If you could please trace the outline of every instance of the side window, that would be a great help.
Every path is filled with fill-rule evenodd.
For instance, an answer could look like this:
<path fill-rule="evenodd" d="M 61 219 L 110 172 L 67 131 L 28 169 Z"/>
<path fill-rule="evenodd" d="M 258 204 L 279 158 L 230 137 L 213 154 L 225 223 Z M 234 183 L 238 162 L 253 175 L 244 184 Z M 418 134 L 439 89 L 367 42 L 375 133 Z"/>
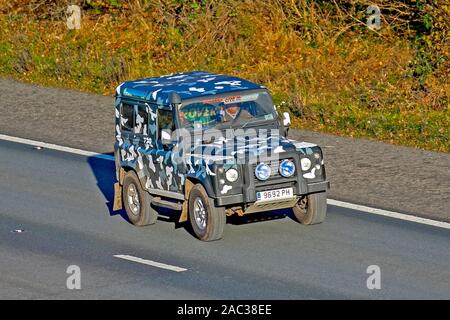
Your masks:
<path fill-rule="evenodd" d="M 173 115 L 171 110 L 159 109 L 158 110 L 158 117 L 157 115 L 158 123 L 158 139 L 161 139 L 161 133 L 162 129 L 166 129 L 173 130 L 174 125 L 173 122 Z"/>
<path fill-rule="evenodd" d="M 134 123 L 134 106 L 132 105 L 123 103 L 121 106 L 121 119 L 120 117 L 121 125 L 121 130 L 130 132 L 133 131 Z"/>
<path fill-rule="evenodd" d="M 146 106 L 138 105 L 138 110 L 136 118 L 135 127 L 135 133 L 138 134 L 148 135 L 148 114 L 145 107 Z"/>

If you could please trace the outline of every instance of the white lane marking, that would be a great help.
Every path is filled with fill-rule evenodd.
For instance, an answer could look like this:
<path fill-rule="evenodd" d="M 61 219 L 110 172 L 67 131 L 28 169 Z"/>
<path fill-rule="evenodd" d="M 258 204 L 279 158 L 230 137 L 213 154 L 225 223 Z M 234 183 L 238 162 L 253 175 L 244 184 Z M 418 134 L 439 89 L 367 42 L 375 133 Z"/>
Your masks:
<path fill-rule="evenodd" d="M 359 205 L 332 199 L 327 199 L 328 204 L 341 207 L 389 217 L 418 223 L 448 229 L 450 229 L 450 223 L 433 220 L 395 212 Z M 33 140 L 20 138 L 6 135 L 0 134 L 0 140 L 4 140 L 34 146 L 38 146 L 53 150 L 61 151 L 86 156 L 99 158 L 113 161 L 115 160 L 113 156 L 99 154 L 94 152 L 57 145 Z"/>
<path fill-rule="evenodd" d="M 114 161 L 114 157 L 110 155 L 106 155 L 84 150 L 73 148 L 38 141 L 27 139 L 0 134 L 0 140 L 10 141 L 12 142 L 24 144 L 42 148 L 47 149 L 65 152 L 75 154 L 91 157 Z"/>
<path fill-rule="evenodd" d="M 182 272 L 187 271 L 187 269 L 162 263 L 144 259 L 141 258 L 128 255 L 114 255 L 114 257 L 122 259 L 139 263 L 168 270 L 176 272 Z"/>
<path fill-rule="evenodd" d="M 331 199 L 327 199 L 327 203 L 331 205 L 337 206 L 364 212 L 388 217 L 398 219 L 414 222 L 422 224 L 429 225 L 446 229 L 450 229 L 450 223 L 433 220 L 405 214 L 385 210 L 381 209 L 364 206 L 345 202 Z"/>

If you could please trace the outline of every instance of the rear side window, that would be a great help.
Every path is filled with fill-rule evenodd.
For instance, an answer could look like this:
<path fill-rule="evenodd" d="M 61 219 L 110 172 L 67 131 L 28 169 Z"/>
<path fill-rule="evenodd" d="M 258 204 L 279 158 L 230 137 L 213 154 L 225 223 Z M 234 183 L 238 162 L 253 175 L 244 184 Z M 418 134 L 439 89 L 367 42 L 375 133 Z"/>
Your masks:
<path fill-rule="evenodd" d="M 124 131 L 133 131 L 134 123 L 134 106 L 129 104 L 122 104 L 121 109 L 121 129 Z"/>
<path fill-rule="evenodd" d="M 139 105 L 138 107 L 138 111 L 136 119 L 135 128 L 135 133 L 139 134 L 148 135 L 148 114 L 146 110 L 145 106 Z"/>

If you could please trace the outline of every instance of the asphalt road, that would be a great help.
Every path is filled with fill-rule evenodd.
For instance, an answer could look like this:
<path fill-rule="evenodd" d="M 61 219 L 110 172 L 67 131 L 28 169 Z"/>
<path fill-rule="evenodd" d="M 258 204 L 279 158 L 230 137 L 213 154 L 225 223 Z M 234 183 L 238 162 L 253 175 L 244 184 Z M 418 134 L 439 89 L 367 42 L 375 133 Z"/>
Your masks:
<path fill-rule="evenodd" d="M 38 150 L 26 145 L 0 141 L 0 299 L 197 299 L 306 299 L 365 298 L 374 299 L 397 298 L 450 299 L 450 234 L 448 230 L 330 206 L 326 222 L 316 226 L 301 226 L 284 214 L 257 215 L 244 220 L 230 220 L 226 227 L 224 239 L 206 244 L 196 239 L 182 226 L 177 225 L 174 218 L 160 218 L 156 225 L 138 228 L 131 225 L 121 215 L 110 212 L 108 203 L 112 196 L 111 183 L 114 179 L 113 162 L 44 149 Z M 119 254 L 130 255 L 188 269 L 183 272 L 176 272 L 115 258 Z M 75 264 L 81 268 L 81 290 L 70 290 L 66 288 L 67 267 Z M 368 265 L 379 265 L 381 272 L 381 290 L 368 290 L 365 282 L 369 276 L 366 272 Z"/>

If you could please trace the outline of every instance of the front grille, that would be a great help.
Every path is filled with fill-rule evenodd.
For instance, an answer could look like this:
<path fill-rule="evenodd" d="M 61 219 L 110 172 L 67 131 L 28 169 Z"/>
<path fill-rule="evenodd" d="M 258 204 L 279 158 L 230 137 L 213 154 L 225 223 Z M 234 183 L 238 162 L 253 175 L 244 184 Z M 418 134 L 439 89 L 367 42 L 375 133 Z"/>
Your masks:
<path fill-rule="evenodd" d="M 290 181 L 286 182 L 277 182 L 276 184 L 262 185 L 258 185 L 254 188 L 256 192 L 263 191 L 278 189 L 293 187 L 295 188 L 296 186 L 296 182 L 294 181 Z"/>

